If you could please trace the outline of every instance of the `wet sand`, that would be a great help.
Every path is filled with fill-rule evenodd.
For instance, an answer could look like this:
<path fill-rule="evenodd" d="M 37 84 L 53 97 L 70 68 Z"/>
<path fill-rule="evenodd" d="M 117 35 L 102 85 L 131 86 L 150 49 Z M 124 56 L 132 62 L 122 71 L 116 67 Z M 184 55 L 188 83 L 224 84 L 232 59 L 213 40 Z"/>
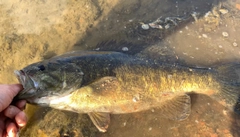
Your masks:
<path fill-rule="evenodd" d="M 61 0 L 56 2 L 46 1 L 18 1 L 10 0 L 8 1 L 0 1 L 0 60 L 1 64 L 0 71 L 0 83 L 16 83 L 17 79 L 13 74 L 13 70 L 22 68 L 31 63 L 45 59 L 73 50 L 94 50 L 92 49 L 119 51 L 130 54 L 156 59 L 164 60 L 170 62 L 183 62 L 188 65 L 195 66 L 209 66 L 222 63 L 231 62 L 239 62 L 240 54 L 240 40 L 238 35 L 240 31 L 240 0 L 223 1 L 211 0 L 194 1 L 188 0 L 183 1 L 151 0 L 149 1 L 137 0 L 128 1 L 124 0 L 98 0 L 67 1 Z M 152 137 L 156 136 L 215 137 L 235 137 L 240 136 L 240 117 L 230 112 L 220 104 L 207 96 L 201 95 L 192 95 L 192 113 L 188 119 L 184 121 L 171 121 L 161 116 L 161 111 L 156 109 L 151 110 L 139 113 L 120 115 L 112 115 L 111 124 L 107 133 L 99 133 L 86 115 L 78 114 L 45 108 L 36 108 L 29 105 L 26 110 L 29 116 L 29 122 L 27 127 L 22 130 L 21 136 L 71 136 L 97 136 L 104 137 L 141 136 Z M 140 24 L 152 22 L 160 17 L 182 17 L 182 21 L 177 22 L 177 26 L 172 26 L 168 29 L 153 29 L 143 30 Z M 195 12 L 197 13 L 197 21 L 190 15 Z M 127 47 L 128 51 L 122 51 L 123 47 Z"/>

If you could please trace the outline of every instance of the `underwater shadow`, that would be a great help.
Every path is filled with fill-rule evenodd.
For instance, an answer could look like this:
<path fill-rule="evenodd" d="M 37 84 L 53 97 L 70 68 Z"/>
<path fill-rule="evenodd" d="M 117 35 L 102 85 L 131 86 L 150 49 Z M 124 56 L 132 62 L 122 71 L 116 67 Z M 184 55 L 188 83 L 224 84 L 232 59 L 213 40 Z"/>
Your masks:
<path fill-rule="evenodd" d="M 86 30 L 86 35 L 77 42 L 73 48 L 73 50 L 81 50 L 83 49 L 94 50 L 92 49 L 124 52 L 130 54 L 134 54 L 138 53 L 148 47 L 159 42 L 167 37 L 172 34 L 176 33 L 178 30 L 195 21 L 193 15 L 197 18 L 201 18 L 203 16 L 215 6 L 219 4 L 222 1 L 214 0 L 207 0 L 197 1 L 185 0 L 177 1 L 179 0 L 163 1 L 156 0 L 146 1 L 139 0 L 129 1 L 119 1 L 109 12 L 105 13 L 104 10 L 105 3 L 112 4 L 108 1 L 102 2 L 96 0 L 91 1 L 98 7 L 100 15 L 96 19 L 97 24 L 94 24 Z M 147 24 L 152 22 L 161 17 L 162 22 L 169 18 L 174 17 L 174 22 L 168 21 L 165 23 L 160 24 L 164 29 L 150 28 L 146 30 L 141 27 L 143 23 Z M 180 18 L 181 20 L 176 19 L 175 17 Z M 165 27 L 169 25 L 169 28 L 165 28 Z M 123 49 L 127 46 L 127 50 Z"/>

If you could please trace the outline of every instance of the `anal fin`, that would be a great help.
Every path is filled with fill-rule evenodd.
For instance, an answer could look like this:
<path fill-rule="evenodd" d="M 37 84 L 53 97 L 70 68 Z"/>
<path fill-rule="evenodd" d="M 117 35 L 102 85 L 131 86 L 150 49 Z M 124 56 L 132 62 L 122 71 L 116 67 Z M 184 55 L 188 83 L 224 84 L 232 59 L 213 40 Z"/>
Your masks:
<path fill-rule="evenodd" d="M 169 100 L 164 102 L 164 104 L 162 104 L 160 108 L 163 112 L 162 112 L 164 116 L 170 119 L 177 120 L 179 120 L 180 121 L 185 119 L 190 115 L 191 111 L 191 99 L 189 95 L 185 94 L 181 95 L 179 95 Z"/>
<path fill-rule="evenodd" d="M 88 113 L 89 116 L 94 125 L 97 127 L 100 132 L 106 132 L 108 127 L 110 123 L 110 114 L 108 113 L 96 112 L 95 112 Z"/>

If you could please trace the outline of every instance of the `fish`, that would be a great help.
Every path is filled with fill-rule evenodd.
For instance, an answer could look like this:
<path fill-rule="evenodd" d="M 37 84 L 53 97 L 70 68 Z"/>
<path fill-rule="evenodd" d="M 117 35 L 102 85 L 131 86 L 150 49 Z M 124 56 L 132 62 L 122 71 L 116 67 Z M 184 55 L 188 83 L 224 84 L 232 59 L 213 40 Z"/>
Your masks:
<path fill-rule="evenodd" d="M 91 120 L 100 132 L 106 132 L 109 126 L 111 114 L 120 114 L 133 113 L 148 110 L 152 108 L 161 109 L 162 115 L 174 120 L 185 120 L 191 113 L 191 93 L 205 94 L 220 102 L 228 108 L 238 113 L 240 112 L 236 107 L 239 103 L 240 88 L 239 77 L 237 74 L 236 69 L 240 67 L 239 63 L 233 63 L 214 66 L 210 68 L 185 66 L 185 65 L 156 61 L 151 59 L 147 59 L 118 52 L 106 51 L 74 51 L 35 63 L 29 65 L 20 70 L 15 70 L 14 72 L 24 89 L 14 98 L 18 100 L 25 99 L 28 103 L 41 106 L 45 106 L 61 110 L 75 112 L 81 114 L 88 114 Z"/>

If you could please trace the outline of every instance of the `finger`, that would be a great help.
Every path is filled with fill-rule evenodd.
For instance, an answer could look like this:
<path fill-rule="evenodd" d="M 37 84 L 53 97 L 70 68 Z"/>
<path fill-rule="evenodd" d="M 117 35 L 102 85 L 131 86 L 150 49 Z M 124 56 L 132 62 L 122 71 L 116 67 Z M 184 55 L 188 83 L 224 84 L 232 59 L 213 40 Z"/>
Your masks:
<path fill-rule="evenodd" d="M 22 111 L 20 112 L 16 115 L 15 120 L 18 126 L 21 127 L 25 126 L 27 122 L 27 118 L 26 114 Z"/>
<path fill-rule="evenodd" d="M 19 92 L 19 90 L 20 92 L 23 88 L 21 84 L 9 84 L 11 85 L 7 85 L 7 91 L 5 92 L 11 92 L 12 96 L 11 94 L 12 98 L 16 96 Z"/>
<path fill-rule="evenodd" d="M 9 118 L 12 119 L 20 112 L 22 111 L 17 107 L 12 105 L 8 106 L 4 111 L 4 115 Z"/>
<path fill-rule="evenodd" d="M 2 114 L 0 114 L 0 137 L 2 137 L 4 135 L 5 127 L 5 122 L 4 124 L 6 117 Z"/>
<path fill-rule="evenodd" d="M 26 109 L 25 108 L 26 104 L 26 100 L 21 100 L 19 101 L 15 104 L 20 110 Z"/>
<path fill-rule="evenodd" d="M 18 129 L 15 123 L 14 122 L 10 122 L 6 124 L 6 130 L 8 137 L 16 137 L 18 130 Z"/>
<path fill-rule="evenodd" d="M 3 137 L 8 137 L 6 132 L 5 130 L 2 136 Z"/>
<path fill-rule="evenodd" d="M 11 85 L 1 85 L 0 90 L 1 95 L 0 98 L 0 111 L 4 110 L 12 101 L 13 99 L 18 93 L 22 88 L 23 87 L 19 84 L 13 84 Z"/>

